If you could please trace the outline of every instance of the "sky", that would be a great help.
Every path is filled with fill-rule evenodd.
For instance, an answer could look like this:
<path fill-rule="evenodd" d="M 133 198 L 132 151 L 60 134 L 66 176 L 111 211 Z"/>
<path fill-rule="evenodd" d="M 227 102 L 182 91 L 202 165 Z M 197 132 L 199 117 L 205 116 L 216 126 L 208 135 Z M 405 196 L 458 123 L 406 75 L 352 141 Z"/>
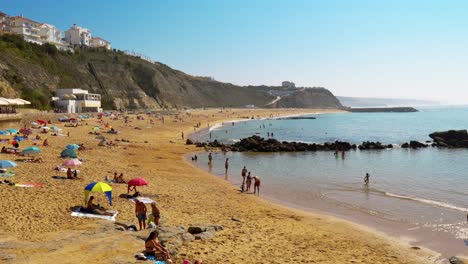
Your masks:
<path fill-rule="evenodd" d="M 0 10 L 11 15 L 22 15 L 34 20 L 55 25 L 62 30 L 66 30 L 74 23 L 91 29 L 93 35 L 111 41 L 114 48 L 138 52 L 177 69 L 193 75 L 210 76 L 220 81 L 243 85 L 278 85 L 285 80 L 293 81 L 298 86 L 319 86 L 327 88 L 339 96 L 407 98 L 436 100 L 448 103 L 468 103 L 468 1 L 412 0 L 250 0 L 69 0 L 0 0 Z"/>

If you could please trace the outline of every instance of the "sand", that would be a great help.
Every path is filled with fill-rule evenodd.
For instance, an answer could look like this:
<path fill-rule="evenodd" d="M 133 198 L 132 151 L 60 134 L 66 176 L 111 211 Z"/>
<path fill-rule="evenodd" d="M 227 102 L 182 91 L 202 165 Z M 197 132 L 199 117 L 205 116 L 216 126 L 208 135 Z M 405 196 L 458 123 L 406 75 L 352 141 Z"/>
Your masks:
<path fill-rule="evenodd" d="M 43 148 L 42 157 L 46 163 L 39 164 L 18 162 L 12 181 L 44 183 L 41 187 L 23 188 L 0 185 L 0 263 L 137 263 L 133 256 L 145 248 L 142 239 L 149 234 L 149 230 L 136 232 L 118 231 L 114 223 L 104 220 L 70 217 L 70 209 L 83 203 L 83 188 L 90 182 L 104 180 L 105 176 L 112 176 L 113 172 L 123 173 L 126 179 L 142 177 L 150 181 L 150 185 L 139 189 L 144 193 L 157 194 L 157 201 L 167 225 L 212 224 L 224 225 L 225 230 L 217 233 L 213 240 L 188 242 L 180 247 L 176 263 L 181 263 L 184 258 L 191 260 L 201 258 L 206 263 L 431 263 L 435 258 L 434 253 L 423 249 L 415 250 L 403 242 L 354 224 L 327 216 L 311 214 L 279 206 L 252 195 L 241 194 L 228 182 L 194 167 L 184 159 L 184 155 L 201 150 L 193 146 L 186 146 L 181 138 L 181 130 L 187 135 L 194 132 L 193 125 L 198 122 L 202 122 L 202 128 L 214 123 L 249 116 L 289 115 L 302 113 L 323 112 L 328 110 L 279 109 L 269 110 L 212 110 L 191 110 L 191 115 L 181 114 L 183 121 L 176 120 L 174 116 L 165 116 L 165 124 L 158 119 L 153 126 L 149 122 L 150 117 L 143 115 L 146 120 L 137 120 L 135 115 L 130 115 L 130 123 L 124 124 L 123 120 L 103 119 L 122 133 L 115 135 L 105 134 L 108 140 L 129 139 L 131 143 L 117 142 L 118 146 L 109 149 L 97 146 L 99 140 L 87 133 L 98 123 L 96 118 L 90 119 L 77 128 L 66 128 L 59 124 L 64 129 L 63 134 L 70 132 L 70 137 L 47 136 L 51 146 Z M 78 168 L 84 181 L 58 180 L 51 177 L 64 174 L 52 169 L 64 161 L 58 155 L 69 143 L 83 143 L 92 150 L 78 151 L 79 157 L 88 159 Z M 99 203 L 118 211 L 117 221 L 124 223 L 137 223 L 134 214 L 134 204 L 117 196 L 126 192 L 126 185 L 113 184 L 114 205 L 109 207 L 104 194 L 96 194 Z M 0 158 L 14 160 L 20 157 L 2 154 Z M 29 140 L 20 146 L 28 146 L 33 143 Z M 238 218 L 242 222 L 232 221 L 232 217 Z"/>

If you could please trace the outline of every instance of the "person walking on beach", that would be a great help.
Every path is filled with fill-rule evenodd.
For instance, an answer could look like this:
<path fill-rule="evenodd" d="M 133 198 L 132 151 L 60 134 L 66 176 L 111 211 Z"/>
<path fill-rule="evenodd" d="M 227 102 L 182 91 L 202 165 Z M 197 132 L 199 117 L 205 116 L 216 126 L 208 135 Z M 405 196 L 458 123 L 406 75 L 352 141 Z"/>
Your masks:
<path fill-rule="evenodd" d="M 260 183 L 260 178 L 257 176 L 255 176 L 253 177 L 254 181 L 254 194 L 255 194 L 259 195 Z"/>
<path fill-rule="evenodd" d="M 181 135 L 182 140 L 184 140 L 184 132 L 182 130 Z"/>
<path fill-rule="evenodd" d="M 227 176 L 229 165 L 229 158 L 226 158 L 225 163 L 225 173 Z"/>
<path fill-rule="evenodd" d="M 246 183 L 246 189 L 247 187 L 246 191 L 248 192 L 250 189 L 251 184 L 252 180 L 251 172 L 248 172 Z"/>
<path fill-rule="evenodd" d="M 364 178 L 364 182 L 367 187 L 369 183 L 370 174 L 369 176 L 369 173 L 366 173 L 366 176 Z"/>
<path fill-rule="evenodd" d="M 142 225 L 144 229 L 146 229 L 147 211 L 146 205 L 138 199 L 136 199 L 135 202 L 135 213 L 139 223 L 139 227 L 141 231 L 142 229 Z"/>
<path fill-rule="evenodd" d="M 211 166 L 212 162 L 212 153 L 210 152 L 208 156 L 208 161 L 209 159 L 208 164 L 210 164 Z"/>

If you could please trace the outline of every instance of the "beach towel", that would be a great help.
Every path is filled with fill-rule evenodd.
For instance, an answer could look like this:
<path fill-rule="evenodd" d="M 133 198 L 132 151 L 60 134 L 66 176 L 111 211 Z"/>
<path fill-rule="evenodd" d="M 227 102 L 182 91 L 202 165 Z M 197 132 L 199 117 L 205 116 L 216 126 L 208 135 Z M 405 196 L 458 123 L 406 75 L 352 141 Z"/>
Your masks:
<path fill-rule="evenodd" d="M 10 177 L 15 176 L 15 173 L 13 172 L 8 172 L 6 173 L 0 173 L 0 177 Z"/>
<path fill-rule="evenodd" d="M 136 203 L 135 199 L 136 200 L 137 199 L 144 203 L 145 204 L 150 204 L 154 202 L 155 202 L 155 201 L 149 198 L 143 197 L 139 197 L 137 198 L 133 198 L 128 200 L 132 202 L 132 203 Z"/>
<path fill-rule="evenodd" d="M 110 221 L 116 221 L 116 217 L 118 213 L 117 211 L 108 210 L 107 212 L 113 213 L 114 214 L 113 216 L 101 215 L 87 213 L 79 212 L 80 208 L 78 208 L 78 209 L 72 212 L 71 215 L 72 216 L 76 217 L 80 217 L 97 218 L 102 219 Z"/>
<path fill-rule="evenodd" d="M 44 185 L 41 183 L 18 183 L 13 186 L 18 187 L 23 187 L 27 188 L 40 187 Z"/>

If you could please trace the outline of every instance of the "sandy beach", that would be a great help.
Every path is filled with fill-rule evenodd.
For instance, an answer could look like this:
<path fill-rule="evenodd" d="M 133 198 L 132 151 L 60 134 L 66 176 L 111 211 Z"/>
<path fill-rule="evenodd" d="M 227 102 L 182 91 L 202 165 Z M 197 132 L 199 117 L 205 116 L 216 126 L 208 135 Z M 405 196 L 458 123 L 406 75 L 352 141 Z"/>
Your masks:
<path fill-rule="evenodd" d="M 193 146 L 187 146 L 181 136 L 182 130 L 185 135 L 195 132 L 194 125 L 201 121 L 201 129 L 222 121 L 240 119 L 251 116 L 262 117 L 326 112 L 331 110 L 277 109 L 253 110 L 229 110 L 211 109 L 180 112 L 178 120 L 174 115 L 166 115 L 164 124 L 153 116 L 142 115 L 145 120 L 137 120 L 135 115 L 130 115 L 129 123 L 104 117 L 104 121 L 121 133 L 115 135 L 103 134 L 118 145 L 111 148 L 97 146 L 99 140 L 89 133 L 92 127 L 98 125 L 96 117 L 80 122 L 83 126 L 68 128 L 53 120 L 68 136 L 40 135 L 48 138 L 50 146 L 41 148 L 45 163 L 26 163 L 19 161 L 15 169 L 16 176 L 8 179 L 18 183 L 42 183 L 41 187 L 23 188 L 0 184 L 0 191 L 3 197 L 0 201 L 0 263 L 150 263 L 135 260 L 134 255 L 144 250 L 144 239 L 149 235 L 149 230 L 134 232 L 117 230 L 113 222 L 97 219 L 70 217 L 71 208 L 83 204 L 83 189 L 90 182 L 103 181 L 106 176 L 111 177 L 114 172 L 123 173 L 125 178 L 143 177 L 150 182 L 150 186 L 138 188 L 142 193 L 155 195 L 166 225 L 173 226 L 196 224 L 216 224 L 225 227 L 211 240 L 187 242 L 179 247 L 179 253 L 174 263 L 201 258 L 204 263 L 434 263 L 438 255 L 425 249 L 412 248 L 402 240 L 391 238 L 370 229 L 328 216 L 316 215 L 280 206 L 251 195 L 241 194 L 228 182 L 196 168 L 184 159 L 184 155 L 201 150 Z M 87 160 L 78 168 L 84 180 L 60 180 L 52 177 L 66 175 L 54 170 L 55 166 L 64 163 L 58 154 L 70 143 L 82 143 L 90 149 L 78 152 L 78 156 Z M 104 194 L 96 194 L 99 203 L 119 212 L 117 216 L 117 222 L 138 224 L 134 215 L 134 204 L 118 196 L 127 192 L 126 184 L 113 184 L 113 206 L 108 206 Z M 22 157 L 1 153 L 1 159 L 16 160 Z M 32 145 L 36 141 L 28 140 L 20 143 L 22 148 Z M 129 139 L 130 143 L 120 142 L 115 139 Z M 232 221 L 233 217 L 241 221 Z"/>

